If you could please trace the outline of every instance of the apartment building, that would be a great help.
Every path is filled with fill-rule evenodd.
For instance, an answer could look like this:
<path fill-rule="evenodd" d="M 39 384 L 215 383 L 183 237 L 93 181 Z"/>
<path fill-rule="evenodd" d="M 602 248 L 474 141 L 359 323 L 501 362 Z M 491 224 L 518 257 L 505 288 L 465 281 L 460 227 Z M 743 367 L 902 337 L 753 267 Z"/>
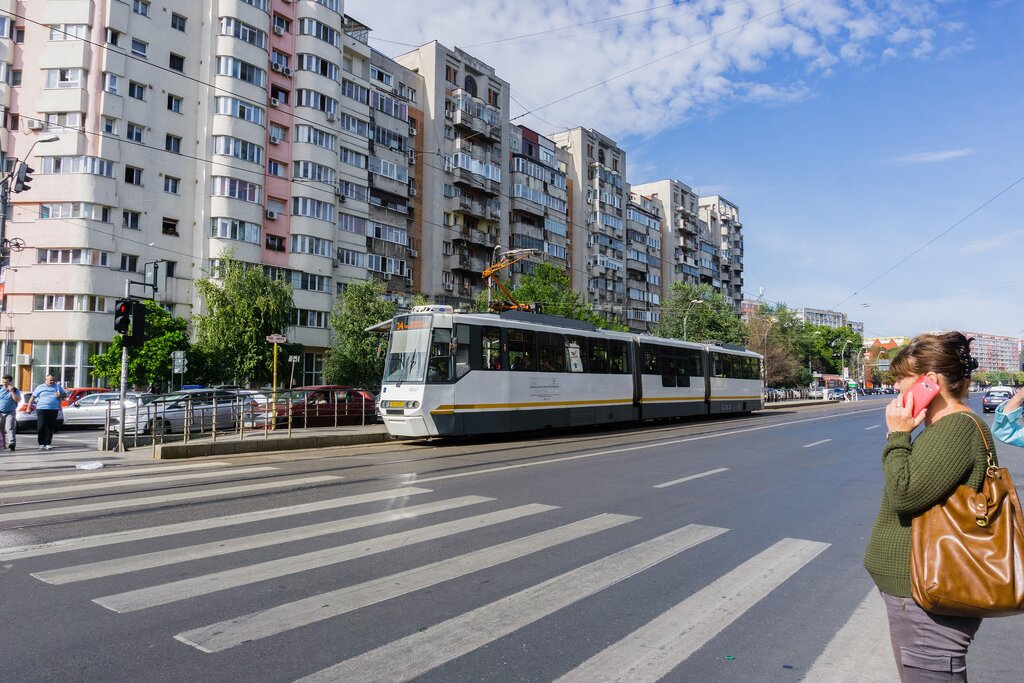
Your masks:
<path fill-rule="evenodd" d="M 863 336 L 864 330 L 864 326 L 863 322 L 849 320 L 847 313 L 823 309 L 808 308 L 807 307 L 794 309 L 794 312 L 798 319 L 810 324 L 830 327 L 836 329 L 844 327 L 848 328 L 852 331 Z M 866 344 L 871 340 L 865 340 Z"/>
<path fill-rule="evenodd" d="M 631 190 L 626 210 L 625 253 L 626 299 L 627 303 L 623 318 L 632 331 L 639 333 L 650 333 L 660 320 L 660 307 L 662 295 L 662 203 Z"/>
<path fill-rule="evenodd" d="M 627 306 L 625 279 L 625 219 L 630 191 L 626 182 L 626 154 L 615 141 L 597 131 L 579 127 L 549 136 L 570 158 L 568 169 L 569 203 L 572 208 L 573 228 L 571 255 L 573 289 L 581 293 L 594 310 L 608 318 L 624 318 Z"/>
<path fill-rule="evenodd" d="M 740 310 L 743 297 L 743 251 L 742 224 L 739 218 L 739 209 L 735 204 L 718 195 L 699 198 L 699 216 L 697 240 L 697 264 L 701 282 L 708 283 L 723 294 L 736 311 Z"/>
<path fill-rule="evenodd" d="M 36 383 L 51 369 L 68 385 L 92 384 L 88 357 L 104 350 L 112 336 L 110 312 L 128 280 L 141 281 L 146 262 L 162 261 L 167 280 L 156 298 L 176 315 L 189 318 L 200 309 L 190 282 L 217 273 L 218 261 L 225 252 L 293 285 L 296 307 L 288 338 L 305 346 L 300 382 L 320 381 L 323 353 L 330 344 L 329 316 L 339 291 L 349 282 L 375 278 L 387 281 L 390 294 L 403 301 L 417 286 L 417 248 L 423 225 L 409 201 L 423 186 L 413 170 L 424 148 L 416 133 L 425 116 L 416 103 L 423 79 L 368 47 L 369 29 L 344 14 L 341 0 L 217 0 L 18 3 L 0 0 L 0 104 L 3 108 L 5 171 L 27 156 L 37 174 L 30 192 L 12 196 L 6 237 L 24 239 L 25 251 L 12 253 L 3 275 L 5 324 L 4 366 L 22 387 Z"/>
<path fill-rule="evenodd" d="M 962 332 L 965 336 L 974 338 L 971 347 L 971 353 L 979 362 L 979 371 L 1012 372 L 1019 372 L 1021 368 L 1021 340 L 1014 337 L 975 332 Z"/>

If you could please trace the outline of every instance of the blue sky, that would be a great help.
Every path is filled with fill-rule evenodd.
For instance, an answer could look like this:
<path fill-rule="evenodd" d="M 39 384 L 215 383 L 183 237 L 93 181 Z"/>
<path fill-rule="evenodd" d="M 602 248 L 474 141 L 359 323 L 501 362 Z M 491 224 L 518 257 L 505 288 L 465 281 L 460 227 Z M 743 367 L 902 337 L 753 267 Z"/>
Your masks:
<path fill-rule="evenodd" d="M 516 121 L 546 133 L 571 125 L 591 126 L 619 141 L 626 152 L 630 183 L 677 177 L 704 194 L 720 194 L 739 205 L 746 237 L 745 290 L 792 307 L 836 308 L 865 323 L 866 336 L 908 335 L 943 328 L 1024 337 L 1024 281 L 1017 270 L 1024 264 L 1024 180 L 993 200 L 1024 175 L 1024 53 L 1020 38 L 1024 9 L 1022 0 L 742 0 L 678 2 L 639 0 L 603 3 L 541 0 L 395 3 L 348 0 L 345 12 L 372 27 L 371 45 L 392 56 L 430 39 L 462 48 L 491 65 L 512 85 L 513 116 L 630 70 L 626 75 Z"/>

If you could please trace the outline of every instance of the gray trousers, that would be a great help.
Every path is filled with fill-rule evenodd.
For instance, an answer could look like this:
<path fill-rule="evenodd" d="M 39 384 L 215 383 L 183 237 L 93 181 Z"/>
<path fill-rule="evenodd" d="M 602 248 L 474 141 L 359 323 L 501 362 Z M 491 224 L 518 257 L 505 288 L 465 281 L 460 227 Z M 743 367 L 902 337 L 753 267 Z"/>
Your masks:
<path fill-rule="evenodd" d="M 892 646 L 902 683 L 966 683 L 968 679 L 966 657 L 968 648 L 981 623 L 981 618 L 951 617 L 931 614 L 920 607 L 910 598 L 902 598 L 882 593 L 887 611 Z"/>
<path fill-rule="evenodd" d="M 13 410 L 8 412 L 0 412 L 0 431 L 2 431 L 3 440 L 2 447 L 8 447 L 16 442 L 16 414 Z"/>

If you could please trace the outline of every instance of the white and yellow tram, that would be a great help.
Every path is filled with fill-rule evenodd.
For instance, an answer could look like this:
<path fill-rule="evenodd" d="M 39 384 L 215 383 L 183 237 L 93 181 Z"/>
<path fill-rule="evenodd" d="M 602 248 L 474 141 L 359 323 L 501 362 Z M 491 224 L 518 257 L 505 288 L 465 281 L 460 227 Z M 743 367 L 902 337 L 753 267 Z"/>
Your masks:
<path fill-rule="evenodd" d="M 514 310 L 498 314 L 455 313 L 450 306 L 421 306 L 391 320 L 391 335 L 380 397 L 380 411 L 390 435 L 402 437 L 428 437 L 517 432 L 689 416 L 748 412 L 762 408 L 761 355 L 736 346 L 701 344 L 597 329 L 590 323 Z"/>

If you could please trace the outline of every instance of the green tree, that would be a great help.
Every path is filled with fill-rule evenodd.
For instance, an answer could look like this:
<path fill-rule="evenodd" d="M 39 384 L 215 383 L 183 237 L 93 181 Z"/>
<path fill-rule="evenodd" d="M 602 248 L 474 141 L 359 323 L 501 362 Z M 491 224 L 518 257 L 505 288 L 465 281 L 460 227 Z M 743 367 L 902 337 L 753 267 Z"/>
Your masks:
<path fill-rule="evenodd" d="M 348 384 L 364 387 L 375 387 L 379 385 L 383 376 L 387 339 L 385 335 L 364 331 L 369 327 L 393 317 L 397 311 L 396 303 L 384 299 L 385 289 L 382 283 L 373 281 L 350 284 L 337 302 L 330 319 L 335 335 L 324 362 L 324 380 L 333 384 Z"/>
<path fill-rule="evenodd" d="M 655 334 L 659 336 L 697 341 L 713 340 L 725 343 L 744 343 L 748 335 L 747 329 L 723 295 L 708 284 L 697 285 L 680 282 L 674 282 L 662 305 L 662 318 L 655 328 Z"/>
<path fill-rule="evenodd" d="M 140 348 L 130 348 L 128 354 L 128 387 L 147 387 L 154 383 L 159 384 L 169 381 L 171 373 L 171 352 L 177 350 L 189 350 L 187 323 L 184 319 L 173 316 L 155 301 L 144 301 L 147 310 L 145 323 L 147 339 Z M 106 379 L 109 384 L 116 387 L 120 385 L 122 347 L 123 335 L 115 334 L 112 342 L 105 353 L 92 356 L 89 361 L 93 366 L 93 374 Z"/>
<path fill-rule="evenodd" d="M 273 346 L 265 341 L 269 334 L 284 334 L 290 324 L 294 304 L 292 289 L 288 283 L 270 278 L 260 268 L 235 259 L 231 252 L 223 252 L 215 276 L 196 280 L 195 289 L 202 302 L 204 313 L 194 316 L 197 340 L 194 346 L 208 381 L 233 381 L 243 383 L 268 383 L 272 378 Z"/>
<path fill-rule="evenodd" d="M 795 386 L 809 382 L 809 375 L 801 360 L 803 356 L 801 346 L 805 325 L 785 304 L 764 304 L 752 314 L 748 323 L 748 347 L 764 356 L 765 383 L 769 386 Z"/>

